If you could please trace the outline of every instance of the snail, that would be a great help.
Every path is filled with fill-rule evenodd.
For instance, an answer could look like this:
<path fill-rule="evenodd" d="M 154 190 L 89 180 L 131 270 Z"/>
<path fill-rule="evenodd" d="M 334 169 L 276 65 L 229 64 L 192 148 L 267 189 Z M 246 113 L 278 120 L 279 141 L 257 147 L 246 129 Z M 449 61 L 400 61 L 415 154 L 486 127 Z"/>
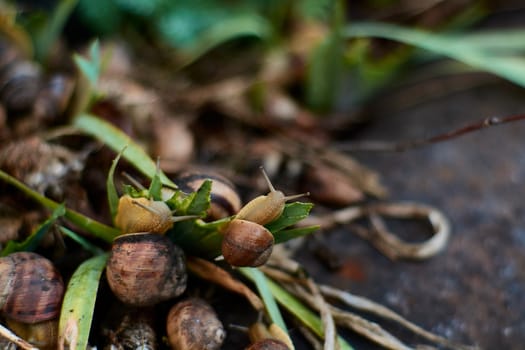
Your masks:
<path fill-rule="evenodd" d="M 210 204 L 210 207 L 207 214 L 207 219 L 211 221 L 218 220 L 235 214 L 241 209 L 241 200 L 239 195 L 233 184 L 227 179 L 217 174 L 208 171 L 204 172 L 198 171 L 188 171 L 179 175 L 175 181 L 179 188 L 180 189 L 185 192 L 192 192 L 197 191 L 204 181 L 208 179 L 212 181 Z"/>
<path fill-rule="evenodd" d="M 134 198 L 128 195 L 123 195 L 119 200 L 117 212 L 115 219 L 115 226 L 121 229 L 123 233 L 147 232 L 163 234 L 172 227 L 174 222 L 196 218 L 197 216 L 188 215 L 186 216 L 173 216 L 173 212 L 165 202 L 152 200 L 144 197 Z"/>
<path fill-rule="evenodd" d="M 17 252 L 0 259 L 0 288 L 2 292 L 0 296 L 0 307 L 7 324 L 14 332 L 43 349 L 56 347 L 56 340 L 58 329 L 57 319 L 59 314 L 64 292 L 64 286 L 61 276 L 51 261 L 35 253 L 27 252 Z"/>
<path fill-rule="evenodd" d="M 110 288 L 118 299 L 127 304 L 137 306 L 149 306 L 176 297 L 183 293 L 186 289 L 187 277 L 184 252 L 170 241 L 166 236 L 147 232 L 131 233 L 119 236 L 114 240 L 107 264 L 106 275 Z"/>
<path fill-rule="evenodd" d="M 272 324 L 268 327 L 260 321 L 253 323 L 249 328 L 248 333 L 251 343 L 245 350 L 286 350 L 295 349 L 288 335 L 279 327 L 276 324 Z"/>
<path fill-rule="evenodd" d="M 301 197 L 308 194 L 301 194 L 289 196 L 285 196 L 282 191 L 275 190 L 265 171 L 261 169 L 270 191 L 267 195 L 262 195 L 252 200 L 242 207 L 233 220 L 221 230 L 223 234 L 223 238 L 221 246 L 221 251 L 224 258 L 231 266 L 248 266 L 255 267 L 260 266 L 267 262 L 272 252 L 274 243 L 274 238 L 271 232 L 263 226 L 277 219 L 282 213 L 284 209 L 285 203 L 289 200 Z"/>
<path fill-rule="evenodd" d="M 170 310 L 167 317 L 166 327 L 168 340 L 170 345 L 173 350 L 215 350 L 220 349 L 226 335 L 224 328 L 212 307 L 205 301 L 199 298 L 189 298 L 174 305 Z"/>

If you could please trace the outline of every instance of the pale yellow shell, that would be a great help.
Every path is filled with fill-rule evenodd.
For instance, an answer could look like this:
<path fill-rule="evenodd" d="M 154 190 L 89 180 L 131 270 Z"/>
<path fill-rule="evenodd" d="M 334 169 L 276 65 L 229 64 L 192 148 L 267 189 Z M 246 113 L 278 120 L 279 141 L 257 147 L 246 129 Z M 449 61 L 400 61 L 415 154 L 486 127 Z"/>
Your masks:
<path fill-rule="evenodd" d="M 115 216 L 115 225 L 122 230 L 123 233 L 150 232 L 163 234 L 173 226 L 172 214 L 170 209 L 167 204 L 161 201 L 155 201 L 145 198 L 133 198 L 128 195 L 120 196 L 116 218 Z"/>

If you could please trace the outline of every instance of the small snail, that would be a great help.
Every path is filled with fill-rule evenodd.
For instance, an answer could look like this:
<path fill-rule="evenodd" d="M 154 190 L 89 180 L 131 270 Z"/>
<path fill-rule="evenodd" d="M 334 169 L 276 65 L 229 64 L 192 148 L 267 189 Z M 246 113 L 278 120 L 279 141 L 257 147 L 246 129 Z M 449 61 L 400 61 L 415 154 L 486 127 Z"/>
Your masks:
<path fill-rule="evenodd" d="M 254 267 L 262 265 L 268 260 L 272 252 L 274 243 L 274 238 L 271 232 L 263 226 L 277 219 L 283 212 L 286 201 L 304 196 L 305 194 L 286 196 L 280 191 L 275 190 L 266 173 L 262 170 L 263 175 L 268 185 L 270 192 L 266 195 L 259 196 L 248 203 L 238 212 L 234 219 L 226 227 L 222 229 L 223 237 L 221 251 L 224 258 L 231 266 L 250 266 Z"/>
<path fill-rule="evenodd" d="M 114 240 L 106 269 L 106 276 L 111 289 L 116 296 L 124 303 L 136 306 L 146 306 L 155 304 L 178 296 L 186 290 L 187 277 L 184 252 L 170 241 L 166 236 L 146 232 L 121 235 Z"/>
<path fill-rule="evenodd" d="M 220 349 L 226 335 L 224 328 L 216 313 L 210 305 L 202 299 L 196 298 L 190 298 L 174 305 L 168 313 L 166 326 L 168 339 L 171 348 L 175 350 L 215 350 Z"/>
<path fill-rule="evenodd" d="M 233 184 L 227 179 L 217 174 L 209 172 L 188 171 L 181 174 L 178 177 L 175 181 L 181 190 L 185 192 L 192 192 L 197 191 L 204 181 L 208 179 L 212 181 L 210 209 L 209 207 L 207 218 L 212 221 L 227 217 L 235 214 L 241 209 L 241 200 Z"/>
<path fill-rule="evenodd" d="M 134 198 L 128 195 L 120 196 L 117 212 L 115 219 L 115 226 L 121 229 L 123 233 L 147 232 L 163 234 L 172 227 L 174 222 L 195 218 L 197 216 L 173 216 L 173 213 L 166 203 L 162 201 L 155 201 L 144 197 Z"/>
<path fill-rule="evenodd" d="M 250 201 L 237 213 L 236 218 L 255 222 L 261 225 L 264 225 L 273 221 L 279 217 L 282 214 L 286 201 L 302 197 L 309 194 L 306 193 L 288 196 L 285 196 L 282 191 L 275 190 L 265 171 L 261 168 L 262 173 L 266 181 L 270 191 L 267 195 L 262 195 Z"/>
<path fill-rule="evenodd" d="M 293 345 L 288 335 L 279 327 L 275 324 L 272 324 L 268 327 L 259 321 L 250 326 L 248 333 L 251 343 L 245 350 L 287 350 L 294 349 Z"/>
<path fill-rule="evenodd" d="M 64 292 L 64 286 L 60 274 L 51 261 L 35 253 L 27 252 L 17 252 L 6 257 L 0 258 L 0 307 L 7 324 L 13 331 L 41 348 L 56 348 L 56 337 L 58 329 L 57 318 L 59 314 Z"/>
<path fill-rule="evenodd" d="M 255 267 L 260 266 L 267 262 L 272 252 L 274 243 L 274 238 L 271 232 L 262 225 L 246 220 L 235 219 L 228 225 L 223 237 L 221 248 L 222 254 L 225 260 L 232 266 L 248 266 Z"/>

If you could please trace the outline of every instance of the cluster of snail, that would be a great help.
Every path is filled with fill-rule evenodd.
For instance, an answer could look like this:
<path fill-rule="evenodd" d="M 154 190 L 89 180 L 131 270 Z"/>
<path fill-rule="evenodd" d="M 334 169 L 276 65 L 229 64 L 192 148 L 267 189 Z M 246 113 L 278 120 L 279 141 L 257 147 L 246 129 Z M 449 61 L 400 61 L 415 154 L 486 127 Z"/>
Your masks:
<path fill-rule="evenodd" d="M 135 198 L 125 195 L 120 198 L 115 224 L 123 233 L 113 241 L 106 268 L 106 278 L 112 292 L 121 302 L 134 307 L 148 307 L 180 296 L 186 291 L 187 279 L 185 252 L 164 235 L 172 226 L 175 221 L 191 219 L 196 216 L 174 216 L 166 203 L 145 198 Z M 19 252 L 0 259 L 0 304 L 2 315 L 10 329 L 42 349 L 53 349 L 56 345 L 58 317 L 64 292 L 64 286 L 60 274 L 49 260 L 35 253 Z M 301 195 L 286 196 L 280 191 L 275 190 L 264 171 L 262 171 L 270 189 L 268 195 L 257 197 L 241 208 L 241 200 L 231 183 L 224 178 L 212 175 L 190 174 L 180 177 L 178 183 L 181 189 L 194 192 L 206 179 L 212 179 L 211 204 L 208 214 L 212 220 L 237 214 L 221 230 L 223 237 L 221 250 L 225 261 L 233 266 L 259 266 L 265 263 L 271 254 L 274 242 L 273 235 L 263 226 L 281 216 L 286 201 Z M 177 302 L 168 313 L 166 330 L 168 341 L 172 349 L 181 350 L 204 349 L 220 349 L 226 333 L 222 324 L 214 310 L 202 299 L 191 297 Z M 287 349 L 276 341 L 265 338 L 255 341 L 249 349 Z"/>
<path fill-rule="evenodd" d="M 122 302 L 135 306 L 148 306 L 180 296 L 186 289 L 187 280 L 184 252 L 170 241 L 164 234 L 172 227 L 174 222 L 194 218 L 194 216 L 174 216 L 166 203 L 145 198 L 135 198 L 125 195 L 120 198 L 115 224 L 124 233 L 114 240 L 106 269 L 106 277 L 112 291 Z M 274 245 L 274 238 L 271 232 L 263 226 L 276 219 L 282 214 L 286 201 L 303 195 L 286 196 L 280 191 L 275 190 L 264 170 L 262 171 L 271 192 L 266 195 L 257 197 L 241 208 L 241 199 L 229 181 L 219 176 L 197 173 L 187 173 L 179 177 L 177 182 L 182 191 L 196 191 L 206 179 L 212 179 L 211 204 L 208 215 L 212 221 L 235 214 L 235 218 L 221 229 L 223 237 L 221 251 L 225 261 L 233 266 L 260 266 L 269 259 Z M 168 314 L 167 323 L 167 333 L 169 342 L 173 349 L 219 349 L 225 337 L 224 328 L 211 307 L 202 300 L 193 298 L 175 304 Z"/>

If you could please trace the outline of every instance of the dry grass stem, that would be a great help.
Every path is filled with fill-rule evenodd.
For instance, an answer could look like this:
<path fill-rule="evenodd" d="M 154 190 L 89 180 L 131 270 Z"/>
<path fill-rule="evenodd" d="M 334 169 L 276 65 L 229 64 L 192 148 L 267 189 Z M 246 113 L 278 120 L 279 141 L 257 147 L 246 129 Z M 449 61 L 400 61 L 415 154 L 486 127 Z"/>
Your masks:
<path fill-rule="evenodd" d="M 307 278 L 305 282 L 310 292 L 314 299 L 320 314 L 323 325 L 324 339 L 324 350 L 329 350 L 336 349 L 336 343 L 337 345 L 336 338 L 337 334 L 333 318 L 328 305 L 324 299 L 319 288 L 315 282 L 311 278 Z"/>
<path fill-rule="evenodd" d="M 452 349 L 463 350 L 473 350 L 477 347 L 473 347 L 454 343 L 444 338 L 427 331 L 415 324 L 407 320 L 398 314 L 384 306 L 368 299 L 327 285 L 320 285 L 319 287 L 323 295 L 332 299 L 334 299 L 358 310 L 368 312 L 386 319 L 396 322 L 420 336 L 428 340 Z"/>
<path fill-rule="evenodd" d="M 2 325 L 0 323 L 0 337 L 2 337 L 6 339 L 10 342 L 14 344 L 24 350 L 37 350 L 39 349 L 35 347 L 26 341 L 19 337 L 13 333 L 8 329 Z"/>
<path fill-rule="evenodd" d="M 421 260 L 429 258 L 441 252 L 447 244 L 451 232 L 449 220 L 443 213 L 434 207 L 414 202 L 399 202 L 395 203 L 382 203 L 348 207 L 323 216 L 311 216 L 303 221 L 300 225 L 318 225 L 323 229 L 329 229 L 337 225 L 349 224 L 361 217 L 368 217 L 372 225 L 372 229 L 367 228 L 353 224 L 351 227 L 356 234 L 372 243 L 375 247 L 392 260 L 401 259 L 408 259 Z M 410 243 L 400 239 L 387 228 L 381 217 L 386 217 L 402 219 L 427 219 L 434 230 L 432 237 L 422 243 Z"/>
<path fill-rule="evenodd" d="M 264 305 L 261 299 L 248 287 L 241 282 L 233 278 L 229 273 L 213 263 L 203 259 L 192 256 L 188 256 L 186 262 L 189 270 L 201 278 L 221 286 L 226 289 L 242 295 L 245 297 L 256 310 L 260 311 L 264 309 Z"/>

